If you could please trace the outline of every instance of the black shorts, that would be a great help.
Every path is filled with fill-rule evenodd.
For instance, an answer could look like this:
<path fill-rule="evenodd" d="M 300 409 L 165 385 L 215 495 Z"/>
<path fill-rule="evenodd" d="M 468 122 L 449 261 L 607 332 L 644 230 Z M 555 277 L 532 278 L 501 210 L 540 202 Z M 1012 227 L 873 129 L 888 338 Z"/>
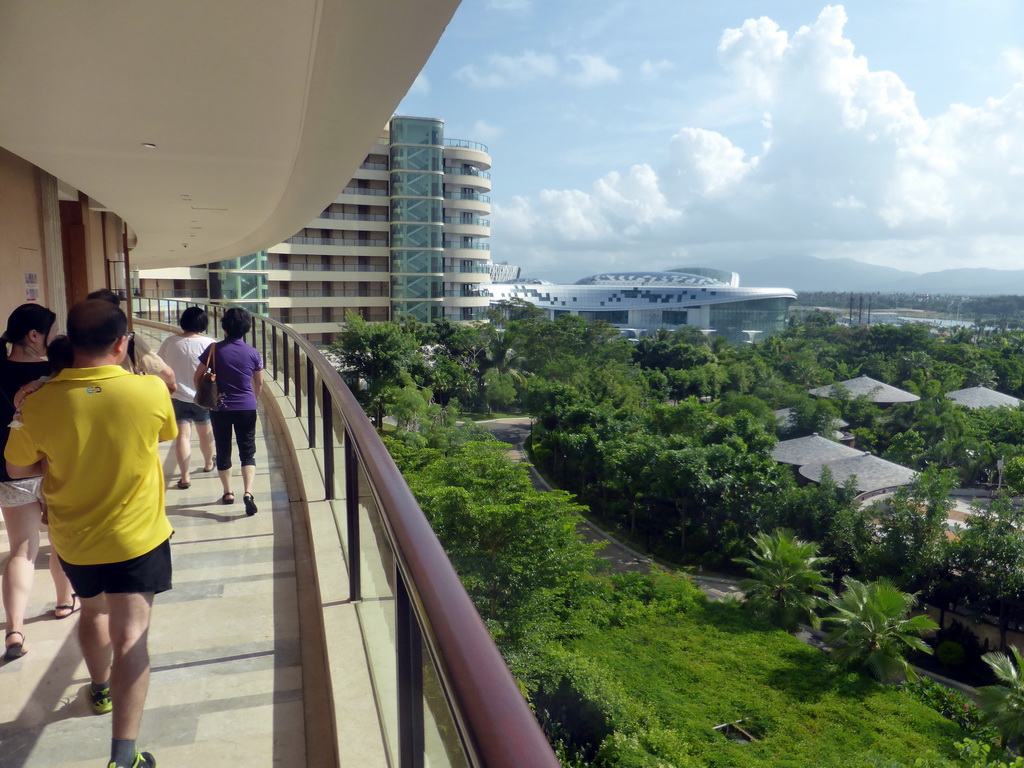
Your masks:
<path fill-rule="evenodd" d="M 75 594 L 83 598 L 91 598 L 103 593 L 160 593 L 171 589 L 172 570 L 170 550 L 170 538 L 146 554 L 129 560 L 110 564 L 86 565 L 73 565 L 61 560 L 62 568 L 72 584 Z"/>

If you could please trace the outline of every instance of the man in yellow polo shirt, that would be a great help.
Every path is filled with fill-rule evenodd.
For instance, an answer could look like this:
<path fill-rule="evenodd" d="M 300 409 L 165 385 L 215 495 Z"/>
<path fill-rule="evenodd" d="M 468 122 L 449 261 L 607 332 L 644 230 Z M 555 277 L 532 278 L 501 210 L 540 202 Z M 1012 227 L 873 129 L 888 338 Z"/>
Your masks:
<path fill-rule="evenodd" d="M 74 306 L 68 316 L 68 335 L 74 351 L 74 364 L 26 399 L 22 407 L 22 428 L 13 429 L 4 454 L 12 478 L 45 474 L 41 488 L 47 500 L 51 541 L 82 604 L 78 638 L 92 681 L 91 700 L 97 714 L 113 710 L 111 762 L 107 768 L 154 768 L 157 762 L 149 752 L 138 753 L 136 741 L 149 681 L 149 659 L 146 640 L 154 594 L 171 589 L 170 537 L 173 531 L 164 511 L 164 481 L 157 443 L 176 438 L 177 427 L 167 387 L 159 377 L 133 375 L 119 366 L 128 348 L 127 319 L 120 309 L 105 300 L 87 300 Z"/>

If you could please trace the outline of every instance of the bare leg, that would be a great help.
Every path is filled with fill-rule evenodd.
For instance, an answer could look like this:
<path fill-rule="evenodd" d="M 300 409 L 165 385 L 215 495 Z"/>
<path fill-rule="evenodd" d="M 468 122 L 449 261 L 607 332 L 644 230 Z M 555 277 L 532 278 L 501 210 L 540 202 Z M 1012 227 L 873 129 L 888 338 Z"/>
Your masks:
<path fill-rule="evenodd" d="M 37 502 L 16 507 L 2 508 L 1 512 L 4 520 L 10 545 L 10 556 L 4 569 L 2 584 L 2 600 L 7 619 L 6 632 L 23 632 L 25 615 L 30 597 L 34 576 L 34 563 L 39 547 L 39 535 L 42 510 Z M 8 638 L 9 643 L 23 641 L 23 635 Z"/>
<path fill-rule="evenodd" d="M 178 428 L 179 432 L 175 444 L 176 456 L 182 483 L 190 483 L 189 470 L 189 464 L 191 456 L 191 427 L 192 423 L 187 421 L 178 421 Z"/>
<path fill-rule="evenodd" d="M 109 609 L 106 595 L 102 593 L 92 598 L 82 598 L 81 615 L 78 626 L 78 637 L 83 656 L 93 684 L 100 685 L 110 680 L 111 673 L 112 651 L 109 624 Z"/>
<path fill-rule="evenodd" d="M 58 557 L 51 544 L 51 549 L 49 559 L 49 568 L 55 588 L 57 605 L 72 605 L 73 597 L 73 589 L 71 584 L 63 570 Z"/>
<path fill-rule="evenodd" d="M 204 459 L 204 468 L 213 466 L 214 445 L 212 427 L 210 422 L 204 423 L 196 423 L 195 427 L 199 437 L 199 441 L 200 449 Z"/>
<path fill-rule="evenodd" d="M 148 632 L 154 593 L 107 594 L 109 610 L 109 630 L 113 654 L 113 662 L 110 680 L 111 698 L 114 706 L 113 713 L 112 735 L 114 739 L 136 740 L 148 689 L 150 676 L 150 663 L 148 649 Z"/>
<path fill-rule="evenodd" d="M 218 473 L 222 485 L 223 493 L 227 494 L 232 493 L 231 488 L 231 469 L 219 470 Z"/>
<path fill-rule="evenodd" d="M 241 471 L 243 482 L 243 493 L 251 494 L 254 483 L 256 469 L 254 465 L 246 465 L 241 467 Z"/>

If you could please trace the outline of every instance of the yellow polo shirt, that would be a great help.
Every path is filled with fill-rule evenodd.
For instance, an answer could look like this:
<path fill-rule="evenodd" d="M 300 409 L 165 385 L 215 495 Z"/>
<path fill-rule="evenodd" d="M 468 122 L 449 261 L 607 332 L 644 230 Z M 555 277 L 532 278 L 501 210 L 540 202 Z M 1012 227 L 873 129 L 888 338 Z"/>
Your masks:
<path fill-rule="evenodd" d="M 60 557 L 73 565 L 89 565 L 120 562 L 146 554 L 167 539 L 173 531 L 164 511 L 164 481 L 157 443 L 177 437 L 177 427 L 167 387 L 160 377 L 134 375 L 113 364 L 94 368 L 68 368 L 23 402 L 21 429 L 12 429 L 4 455 L 11 464 L 28 467 L 44 457 L 47 462 L 42 488 L 47 501 L 51 543 Z"/>

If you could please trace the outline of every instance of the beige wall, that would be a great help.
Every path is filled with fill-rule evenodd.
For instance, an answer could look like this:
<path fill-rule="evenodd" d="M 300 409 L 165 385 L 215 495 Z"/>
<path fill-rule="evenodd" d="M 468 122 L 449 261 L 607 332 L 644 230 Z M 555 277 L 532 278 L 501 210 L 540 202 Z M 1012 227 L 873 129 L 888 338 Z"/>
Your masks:
<path fill-rule="evenodd" d="M 0 264 L 4 277 L 0 282 L 0 326 L 6 327 L 6 318 L 10 311 L 27 300 L 25 273 L 34 273 L 38 278 L 38 303 L 46 304 L 47 279 L 41 223 L 39 182 L 35 166 L 0 148 Z"/>

